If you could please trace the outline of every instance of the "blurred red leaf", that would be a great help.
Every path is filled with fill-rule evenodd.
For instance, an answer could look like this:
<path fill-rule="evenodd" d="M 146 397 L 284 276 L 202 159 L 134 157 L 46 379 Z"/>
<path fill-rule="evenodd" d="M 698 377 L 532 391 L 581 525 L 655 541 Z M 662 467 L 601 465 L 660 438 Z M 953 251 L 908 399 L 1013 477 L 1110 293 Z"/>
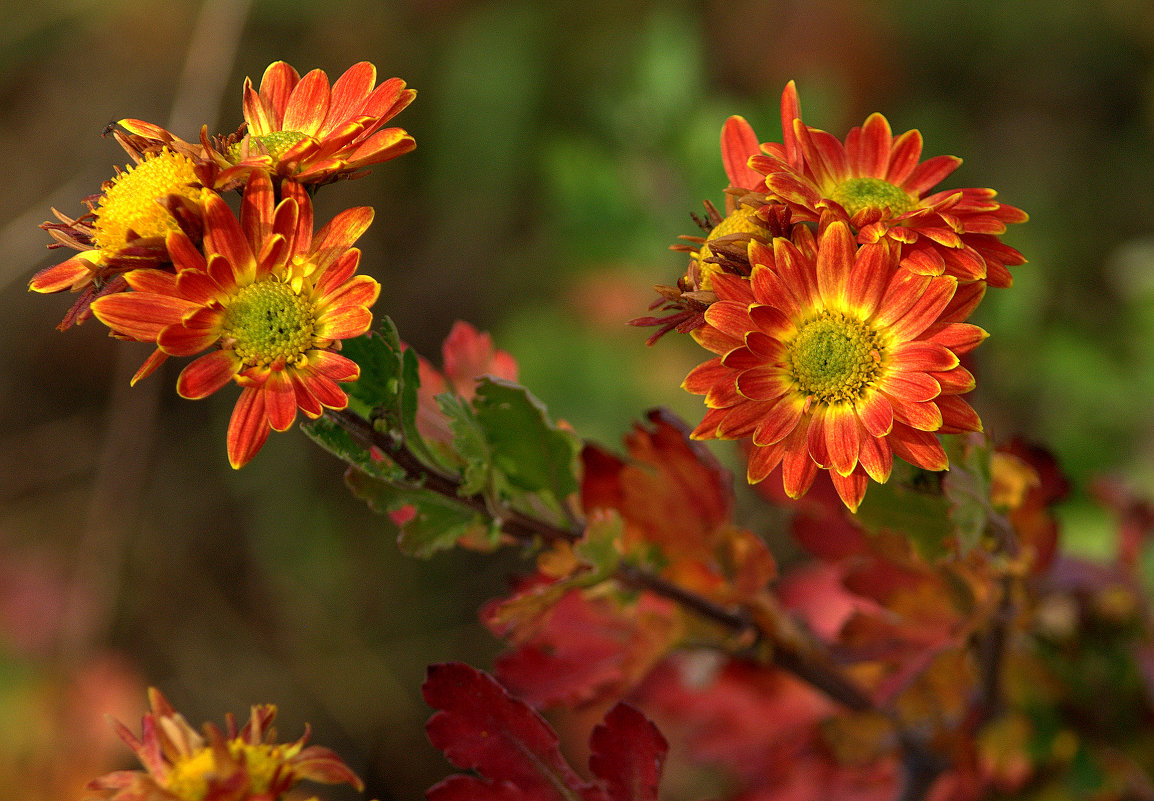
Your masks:
<path fill-rule="evenodd" d="M 602 781 L 609 798 L 615 801 L 656 801 L 658 789 L 668 745 L 656 726 L 634 707 L 618 702 L 607 715 L 604 722 L 595 728 L 590 739 L 591 750 L 590 767 L 592 774 Z"/>
<path fill-rule="evenodd" d="M 604 594 L 592 598 L 579 589 L 570 589 L 558 598 L 552 598 L 549 585 L 535 579 L 510 600 L 491 603 L 482 610 L 482 619 L 496 635 L 512 640 L 516 648 L 498 658 L 497 671 L 503 682 L 526 700 L 538 706 L 578 705 L 609 697 L 619 697 L 639 682 L 681 634 L 680 619 L 672 603 L 645 592 L 631 601 Z"/>
<path fill-rule="evenodd" d="M 636 710 L 623 704 L 616 705 L 592 734 L 590 768 L 598 782 L 585 783 L 560 753 L 558 734 L 529 705 L 511 695 L 488 674 L 461 663 L 431 665 L 422 691 L 427 702 L 437 710 L 425 726 L 430 740 L 456 767 L 477 772 L 479 776 L 454 775 L 437 784 L 426 793 L 430 801 L 655 801 L 667 745 L 655 726 Z"/>

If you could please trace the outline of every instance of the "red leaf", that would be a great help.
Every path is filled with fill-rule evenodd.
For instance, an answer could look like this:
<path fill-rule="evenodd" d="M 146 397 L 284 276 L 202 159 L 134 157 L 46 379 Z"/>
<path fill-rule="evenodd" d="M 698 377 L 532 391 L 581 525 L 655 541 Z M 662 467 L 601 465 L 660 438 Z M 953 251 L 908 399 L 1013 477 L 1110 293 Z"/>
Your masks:
<path fill-rule="evenodd" d="M 663 765 L 668 749 L 668 744 L 655 725 L 636 709 L 624 703 L 618 703 L 608 713 L 603 724 L 596 726 L 591 737 L 590 771 L 605 784 L 610 801 L 656 801 Z"/>
<path fill-rule="evenodd" d="M 593 731 L 590 743 L 590 769 L 597 782 L 583 783 L 559 751 L 557 733 L 527 704 L 509 695 L 491 676 L 459 662 L 431 665 L 422 691 L 427 702 L 438 710 L 425 726 L 430 740 L 456 767 L 477 772 L 481 776 L 453 775 L 427 791 L 428 801 L 655 801 L 668 745 L 656 727 L 635 709 L 619 702 Z"/>
<path fill-rule="evenodd" d="M 429 798 L 450 801 L 478 798 L 504 799 L 524 799 L 528 801 L 569 801 L 578 794 L 582 782 L 560 753 L 557 734 L 541 717 L 525 703 L 512 697 L 490 676 L 460 662 L 431 665 L 422 691 L 426 702 L 438 710 L 425 725 L 429 740 L 458 768 L 477 771 L 485 780 L 450 779 L 429 790 Z M 563 787 L 575 792 L 565 795 Z M 506 782 L 513 787 L 501 787 Z"/>

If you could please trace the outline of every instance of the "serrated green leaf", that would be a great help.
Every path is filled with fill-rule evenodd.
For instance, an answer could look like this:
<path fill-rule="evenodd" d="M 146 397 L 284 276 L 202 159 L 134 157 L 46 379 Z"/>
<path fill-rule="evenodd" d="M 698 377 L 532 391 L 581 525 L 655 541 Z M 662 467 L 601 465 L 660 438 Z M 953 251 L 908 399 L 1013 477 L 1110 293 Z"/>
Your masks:
<path fill-rule="evenodd" d="M 949 503 L 948 516 L 957 534 L 959 551 L 964 556 L 980 543 L 986 531 L 990 513 L 991 463 L 989 442 L 982 436 L 952 438 L 946 442 L 951 468 L 943 480 L 943 491 Z"/>
<path fill-rule="evenodd" d="M 857 521 L 868 531 L 875 534 L 884 530 L 906 535 L 924 559 L 932 561 L 949 553 L 949 542 L 953 529 L 948 514 L 948 501 L 941 492 L 939 476 L 902 463 L 895 462 L 893 474 L 886 484 L 870 487 L 856 514 Z"/>
<path fill-rule="evenodd" d="M 413 515 L 400 524 L 401 532 L 397 540 L 400 550 L 407 555 L 425 559 L 439 551 L 453 548 L 461 538 L 467 536 L 495 544 L 499 535 L 487 517 L 452 498 L 419 488 L 404 488 L 379 480 L 358 470 L 350 470 L 346 476 L 346 482 L 355 495 L 365 501 L 376 511 L 383 513 L 399 512 L 407 507 L 412 507 Z"/>
<path fill-rule="evenodd" d="M 558 503 L 579 488 L 577 476 L 577 458 L 582 444 L 576 436 L 560 429 L 550 420 L 542 403 L 521 386 L 504 380 L 485 377 L 479 381 L 473 407 L 477 421 L 483 431 L 490 450 L 493 466 L 503 474 L 509 485 L 525 492 L 549 492 Z"/>
<path fill-rule="evenodd" d="M 375 459 L 351 437 L 345 429 L 325 416 L 314 421 L 310 421 L 301 425 L 301 430 L 316 443 L 346 463 L 373 477 L 385 480 L 400 480 L 404 478 L 404 472 L 391 461 Z"/>
<path fill-rule="evenodd" d="M 488 489 L 492 470 L 491 465 L 492 455 L 484 432 L 470 406 L 459 396 L 449 393 L 436 396 L 437 402 L 448 423 L 453 436 L 453 446 L 457 455 L 463 460 L 460 495 L 476 494 Z"/>

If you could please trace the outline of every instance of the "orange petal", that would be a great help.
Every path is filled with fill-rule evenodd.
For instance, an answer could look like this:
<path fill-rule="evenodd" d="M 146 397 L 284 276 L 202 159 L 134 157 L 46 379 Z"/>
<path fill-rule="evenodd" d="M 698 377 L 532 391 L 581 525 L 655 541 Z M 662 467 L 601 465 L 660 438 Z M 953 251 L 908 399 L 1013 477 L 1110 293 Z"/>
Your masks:
<path fill-rule="evenodd" d="M 917 341 L 903 343 L 894 348 L 889 357 L 890 367 L 904 374 L 933 372 L 950 370 L 958 366 L 959 362 L 957 355 L 945 346 L 934 342 Z"/>
<path fill-rule="evenodd" d="M 271 113 L 270 118 L 273 124 L 268 130 L 282 130 L 282 124 L 289 99 L 293 90 L 300 80 L 298 72 L 284 61 L 278 61 L 269 65 L 263 74 L 259 89 L 259 95 L 265 106 Z"/>
<path fill-rule="evenodd" d="M 239 469 L 253 458 L 267 439 L 270 430 L 264 409 L 264 394 L 260 389 L 248 387 L 242 391 L 231 416 L 227 434 L 227 450 L 230 463 L 234 469 Z"/>
<path fill-rule="evenodd" d="M 908 177 L 915 169 L 919 161 L 923 146 L 922 135 L 916 130 L 911 130 L 897 137 L 893 142 L 889 161 L 888 176 L 889 181 L 903 187 Z"/>
<path fill-rule="evenodd" d="M 736 386 L 738 392 L 747 399 L 758 401 L 773 401 L 791 391 L 792 387 L 788 379 L 780 368 L 773 366 L 761 366 L 741 372 L 737 377 Z"/>
<path fill-rule="evenodd" d="M 799 498 L 809 489 L 817 475 L 819 465 L 811 458 L 807 444 L 807 426 L 803 424 L 796 427 L 793 432 L 785 441 L 785 450 L 782 460 L 783 487 L 790 498 Z"/>
<path fill-rule="evenodd" d="M 224 200 L 218 195 L 213 194 L 208 197 L 205 204 L 205 222 L 204 245 L 205 253 L 209 255 L 209 268 L 211 273 L 214 254 L 226 258 L 235 277 L 231 282 L 233 286 L 244 286 L 250 284 L 255 278 L 255 262 L 253 253 L 246 236 L 239 222 Z M 224 287 L 230 286 L 223 277 L 213 274 L 214 279 Z"/>
<path fill-rule="evenodd" d="M 761 421 L 767 404 L 752 401 L 748 401 L 727 409 L 724 417 L 717 427 L 716 436 L 722 439 L 740 439 L 750 436 Z"/>
<path fill-rule="evenodd" d="M 833 484 L 843 502 L 850 511 L 856 513 L 866 491 L 869 479 L 864 471 L 859 469 L 846 476 L 840 475 L 834 471 L 830 473 Z"/>
<path fill-rule="evenodd" d="M 354 361 L 336 352 L 324 350 L 310 350 L 307 354 L 309 361 L 309 367 L 314 372 L 336 382 L 349 382 L 357 379 L 360 374 L 360 368 Z"/>
<path fill-rule="evenodd" d="M 756 484 L 764 480 L 780 463 L 787 447 L 783 441 L 771 445 L 755 447 L 749 457 L 747 465 L 747 481 L 751 484 Z"/>
<path fill-rule="evenodd" d="M 367 332 L 372 324 L 372 313 L 366 308 L 362 306 L 343 307 L 338 311 L 318 315 L 315 333 L 316 337 L 323 340 L 340 340 L 359 336 Z"/>
<path fill-rule="evenodd" d="M 893 424 L 893 409 L 887 398 L 880 392 L 870 392 L 864 401 L 857 406 L 856 411 L 866 432 L 873 437 L 882 437 L 889 433 Z"/>
<path fill-rule="evenodd" d="M 752 325 L 749 315 L 747 305 L 735 301 L 719 300 L 709 306 L 704 315 L 707 323 L 721 331 L 737 337 L 743 337 L 745 333 L 751 329 Z"/>
<path fill-rule="evenodd" d="M 347 406 L 348 398 L 345 392 L 338 386 L 336 382 L 322 375 L 314 373 L 305 375 L 303 383 L 309 395 L 326 408 L 342 409 Z M 302 405 L 302 410 L 314 417 L 318 416 L 321 412 L 312 413 Z"/>
<path fill-rule="evenodd" d="M 349 164 L 359 167 L 382 163 L 410 152 L 416 148 L 415 139 L 403 129 L 394 127 L 381 130 L 358 142 L 355 148 L 347 157 Z"/>
<path fill-rule="evenodd" d="M 296 131 L 311 136 L 316 136 L 328 113 L 330 98 L 330 85 L 326 73 L 318 68 L 308 73 L 294 86 L 286 104 L 281 130 Z"/>
<path fill-rule="evenodd" d="M 179 395 L 187 399 L 201 399 L 215 392 L 229 382 L 241 368 L 242 364 L 232 351 L 218 350 L 192 361 L 184 368 L 178 377 L 177 390 Z"/>
<path fill-rule="evenodd" d="M 682 389 L 692 394 L 703 395 L 710 391 L 714 385 L 720 382 L 727 382 L 733 380 L 734 372 L 722 365 L 721 357 L 716 357 L 693 368 L 681 384 Z"/>
<path fill-rule="evenodd" d="M 772 405 L 767 404 L 768 408 L 763 412 L 761 421 L 753 432 L 753 443 L 757 446 L 765 446 L 784 441 L 797 428 L 802 416 L 804 408 L 804 403 L 798 399 L 787 397 Z"/>
<path fill-rule="evenodd" d="M 97 318 L 114 331 L 139 341 L 155 341 L 165 327 L 179 324 L 184 313 L 190 308 L 190 304 L 182 299 L 151 293 L 124 292 L 104 296 L 93 301 L 91 308 Z"/>
<path fill-rule="evenodd" d="M 866 472 L 868 476 L 878 483 L 885 483 L 888 479 L 892 470 L 893 460 L 893 452 L 886 438 L 869 436 L 863 439 L 859 459 L 859 463 Z"/>
<path fill-rule="evenodd" d="M 134 375 L 130 381 L 130 385 L 133 386 L 139 381 L 150 375 L 161 365 L 167 360 L 168 355 L 158 348 L 148 357 Z"/>
<path fill-rule="evenodd" d="M 99 251 L 93 250 L 76 255 L 62 263 L 43 269 L 36 274 L 29 284 L 29 290 L 41 293 L 54 293 L 78 288 L 90 282 L 95 270 L 95 264 L 89 257 L 98 259 Z"/>
<path fill-rule="evenodd" d="M 753 129 L 743 117 L 735 115 L 727 119 L 722 129 L 720 147 L 725 170 L 730 182 L 731 186 L 747 189 L 754 189 L 763 183 L 764 176 L 748 167 L 749 158 L 759 152 L 759 142 Z"/>
<path fill-rule="evenodd" d="M 887 439 L 895 455 L 914 465 L 927 470 L 938 471 L 948 469 L 948 458 L 936 436 L 930 433 L 914 429 L 900 423 L 895 423 L 894 430 Z"/>
<path fill-rule="evenodd" d="M 956 395 L 950 395 L 939 398 L 936 402 L 942 413 L 943 421 L 940 433 L 949 434 L 984 430 L 978 413 L 965 401 Z"/>
<path fill-rule="evenodd" d="M 932 325 L 939 321 L 957 286 L 957 280 L 948 276 L 942 276 L 929 279 L 929 284 L 926 289 L 905 315 L 893 323 L 892 332 L 899 340 L 910 340 L 916 338 Z"/>
<path fill-rule="evenodd" d="M 863 433 L 862 426 L 852 406 L 839 406 L 828 409 L 826 416 L 826 442 L 831 465 L 836 472 L 842 476 L 847 476 L 857 467 Z"/>
<path fill-rule="evenodd" d="M 942 418 L 940 408 L 933 402 L 919 402 L 909 401 L 897 396 L 886 394 L 887 398 L 893 407 L 894 413 L 895 425 L 899 422 L 906 424 L 923 431 L 936 431 L 942 426 Z"/>
<path fill-rule="evenodd" d="M 363 60 L 349 68 L 332 84 L 327 118 L 318 131 L 318 136 L 323 137 L 330 131 L 350 118 L 359 114 L 366 100 L 376 83 L 376 67 L 371 63 Z"/>
<path fill-rule="evenodd" d="M 276 431 L 285 431 L 291 426 L 295 419 L 297 408 L 296 395 L 292 382 L 282 370 L 273 370 L 260 390 L 264 395 L 264 401 L 266 414 L 270 427 Z"/>
<path fill-rule="evenodd" d="M 879 113 L 872 113 L 862 126 L 851 131 L 846 141 L 846 149 L 849 160 L 854 164 L 857 175 L 887 179 L 892 142 L 892 131 L 887 119 Z"/>

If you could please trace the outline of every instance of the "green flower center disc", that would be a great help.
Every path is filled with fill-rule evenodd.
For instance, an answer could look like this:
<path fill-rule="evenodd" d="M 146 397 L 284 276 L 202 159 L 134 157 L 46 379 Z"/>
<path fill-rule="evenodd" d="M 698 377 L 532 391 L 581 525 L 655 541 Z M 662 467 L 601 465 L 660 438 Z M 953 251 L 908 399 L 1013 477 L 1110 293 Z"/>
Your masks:
<path fill-rule="evenodd" d="M 267 366 L 282 359 L 289 364 L 298 363 L 314 342 L 315 316 L 313 304 L 295 292 L 289 285 L 272 280 L 265 280 L 245 287 L 236 295 L 226 310 L 222 327 L 223 338 L 231 343 L 232 350 L 249 366 Z"/>
<path fill-rule="evenodd" d="M 866 323 L 839 312 L 826 311 L 804 326 L 788 346 L 786 359 L 792 376 L 803 392 L 826 404 L 858 401 L 874 383 L 881 373 L 881 343 L 878 334 Z"/>
<path fill-rule="evenodd" d="M 284 130 L 274 131 L 263 135 L 250 137 L 253 142 L 259 142 L 268 152 L 273 159 L 278 161 L 297 143 L 305 138 L 305 134 L 297 131 Z M 232 145 L 228 150 L 227 156 L 234 163 L 241 161 L 243 140 Z M 250 153 L 258 153 L 259 149 L 250 145 Z"/>
<path fill-rule="evenodd" d="M 917 207 L 917 202 L 904 190 L 894 184 L 879 178 L 863 177 L 849 179 L 839 184 L 832 192 L 830 196 L 841 205 L 851 217 L 864 209 L 871 208 L 881 209 L 888 208 L 892 216 L 898 216 Z"/>

